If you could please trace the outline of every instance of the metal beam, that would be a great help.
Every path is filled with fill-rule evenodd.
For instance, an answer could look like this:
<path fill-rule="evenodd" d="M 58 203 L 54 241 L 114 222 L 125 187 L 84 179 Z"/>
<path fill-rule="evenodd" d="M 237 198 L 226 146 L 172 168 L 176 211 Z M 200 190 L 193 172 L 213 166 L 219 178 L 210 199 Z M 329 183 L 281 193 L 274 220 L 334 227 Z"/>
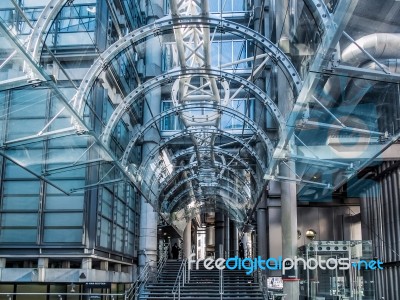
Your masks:
<path fill-rule="evenodd" d="M 197 69 L 179 70 L 172 70 L 157 77 L 148 80 L 131 92 L 117 107 L 113 112 L 108 121 L 102 134 L 103 143 L 108 145 L 110 142 L 112 132 L 119 121 L 133 103 L 144 96 L 148 92 L 154 88 L 164 84 L 166 84 L 180 77 L 191 76 L 197 76 L 206 75 L 210 77 L 221 78 L 225 80 L 230 80 L 236 82 L 241 85 L 245 86 L 248 91 L 252 92 L 256 99 L 262 103 L 271 113 L 280 128 L 280 132 L 284 130 L 284 119 L 277 106 L 271 98 L 257 86 L 239 76 L 216 69 Z"/>
<path fill-rule="evenodd" d="M 221 28 L 227 32 L 233 32 L 242 36 L 247 40 L 251 40 L 271 57 L 276 64 L 282 69 L 292 86 L 295 95 L 297 95 L 301 89 L 302 85 L 301 79 L 293 65 L 283 52 L 273 43 L 265 37 L 243 25 L 227 20 L 222 20 L 218 18 L 209 16 L 203 16 L 201 17 L 180 17 L 179 25 L 175 24 L 172 17 L 166 17 L 158 20 L 152 24 L 146 25 L 130 33 L 123 38 L 112 45 L 98 58 L 87 72 L 77 93 L 74 97 L 75 102 L 74 106 L 77 110 L 79 115 L 83 115 L 84 106 L 84 102 L 93 84 L 96 79 L 104 69 L 116 56 L 127 48 L 145 38 L 167 32 L 178 27 L 197 26 L 204 26 Z"/>
<path fill-rule="evenodd" d="M 287 130 L 281 138 L 270 163 L 265 178 L 270 178 L 274 176 L 278 165 L 278 159 L 283 151 L 287 151 L 291 152 L 289 144 L 295 129 L 296 125 L 308 103 L 311 99 L 316 88 L 320 82 L 319 73 L 327 67 L 331 57 L 340 38 L 344 29 L 349 21 L 358 2 L 358 0 L 341 0 L 339 3 L 335 14 L 329 23 L 330 25 L 325 33 L 317 51 L 310 69 L 311 70 L 305 79 L 302 89 L 296 100 L 296 102 L 287 122 Z M 331 15 L 327 15 L 326 18 L 331 18 Z"/>
<path fill-rule="evenodd" d="M 266 152 L 269 157 L 272 153 L 274 148 L 273 144 L 267 135 L 260 129 L 256 123 L 246 116 L 233 109 L 224 106 L 204 104 L 200 105 L 196 104 L 197 105 L 188 105 L 177 107 L 172 108 L 163 112 L 156 116 L 146 124 L 138 128 L 138 130 L 132 134 L 132 137 L 125 149 L 121 161 L 123 165 L 127 164 L 130 153 L 138 141 L 144 134 L 148 129 L 152 128 L 152 126 L 164 117 L 184 111 L 198 108 L 213 109 L 221 111 L 224 113 L 229 114 L 240 119 L 249 126 L 256 135 L 260 137 L 264 144 L 266 148 Z M 216 130 L 214 126 L 202 126 L 198 129 L 196 125 L 195 127 L 190 127 L 186 129 L 193 133 L 199 133 L 203 134 L 207 132 L 205 129 L 204 131 L 200 128 L 210 129 L 207 131 L 214 134 L 218 132 L 223 135 L 231 138 L 236 141 L 237 137 L 233 134 L 229 133 L 225 130 L 220 129 Z M 243 143 L 242 139 L 239 143 Z"/>

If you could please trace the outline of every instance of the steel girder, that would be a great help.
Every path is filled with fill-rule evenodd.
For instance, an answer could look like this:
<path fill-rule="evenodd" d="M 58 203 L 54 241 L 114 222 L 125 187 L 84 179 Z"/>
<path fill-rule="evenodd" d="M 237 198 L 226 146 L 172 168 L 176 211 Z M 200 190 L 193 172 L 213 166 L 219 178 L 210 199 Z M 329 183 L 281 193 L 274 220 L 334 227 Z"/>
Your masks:
<path fill-rule="evenodd" d="M 27 49 L 35 61 L 39 62 L 43 47 L 44 40 L 43 37 L 47 35 L 47 33 L 51 26 L 53 22 L 63 7 L 67 4 L 73 2 L 70 0 L 50 0 L 39 16 L 37 21 L 34 26 L 28 42 Z"/>
<path fill-rule="evenodd" d="M 200 175 L 194 175 L 192 176 L 187 178 L 183 180 L 182 180 L 171 188 L 165 196 L 163 196 L 163 201 L 168 202 L 170 201 L 168 201 L 179 189 L 179 188 L 187 183 L 197 180 L 201 181 Z M 226 177 L 222 176 L 219 179 L 223 181 L 236 187 L 236 192 L 244 199 L 250 199 L 251 195 L 252 194 L 248 194 L 242 189 L 244 188 L 239 187 L 236 182 Z M 217 183 L 213 183 L 213 185 L 209 185 L 209 187 L 213 187 L 217 188 L 226 187 L 226 186 L 219 184 L 216 182 Z M 206 183 L 203 183 L 199 186 L 203 187 L 207 185 Z"/>
<path fill-rule="evenodd" d="M 91 87 L 96 79 L 108 64 L 121 52 L 130 46 L 147 37 L 160 35 L 165 31 L 172 30 L 178 26 L 213 26 L 224 30 L 224 31 L 236 33 L 246 39 L 251 40 L 265 51 L 282 70 L 291 83 L 295 96 L 299 93 L 302 87 L 302 83 L 301 79 L 293 65 L 283 52 L 276 45 L 260 34 L 243 25 L 230 21 L 208 16 L 203 16 L 199 17 L 180 17 L 177 25 L 171 17 L 162 18 L 151 24 L 142 27 L 128 34 L 109 47 L 93 64 L 86 74 L 77 92 L 74 97 L 74 107 L 82 117 L 84 109 L 84 102 Z"/>
<path fill-rule="evenodd" d="M 226 150 L 219 147 L 214 146 L 214 152 L 218 155 L 222 155 L 227 156 L 231 158 L 235 161 L 239 163 L 251 174 L 254 179 L 256 179 L 256 174 L 254 171 L 247 162 L 238 156 L 238 154 L 234 154 Z M 196 149 L 195 150 L 193 146 L 189 148 L 185 149 L 177 152 L 171 156 L 172 161 L 173 160 L 177 160 L 181 157 L 189 155 L 192 155 L 196 153 Z M 198 151 L 203 151 L 203 147 L 202 147 L 197 150 Z M 204 151 L 209 151 L 208 149 L 204 149 Z"/>
<path fill-rule="evenodd" d="M 39 16 L 37 21 L 34 25 L 27 47 L 29 53 L 33 56 L 34 60 L 39 61 L 43 46 L 43 37 L 47 35 L 48 31 L 56 17 L 64 6 L 72 2 L 71 0 L 50 0 Z M 322 32 L 326 32 L 327 28 L 331 28 L 333 23 L 330 17 L 330 13 L 325 4 L 323 0 L 303 0 L 313 15 L 317 22 L 319 27 Z"/>
<path fill-rule="evenodd" d="M 236 162 L 240 163 L 245 169 L 246 171 L 250 173 L 253 179 L 256 184 L 260 184 L 259 183 L 257 179 L 256 174 L 246 161 L 234 154 L 221 148 L 215 147 L 214 145 L 214 152 L 218 155 L 222 155 L 227 156 L 231 158 Z M 171 157 L 172 161 L 176 161 L 177 160 L 181 157 L 191 155 L 189 156 L 195 155 L 197 150 L 198 151 L 202 152 L 203 151 L 203 147 L 196 149 L 193 147 L 191 147 L 177 152 L 173 155 Z M 144 163 L 143 171 L 147 169 L 147 165 L 149 161 L 149 157 Z M 182 168 L 184 168 L 185 167 L 180 167 L 180 168 L 176 170 L 172 173 L 167 178 L 171 176 L 176 172 Z M 220 164 L 225 168 L 229 168 L 233 170 L 235 169 L 231 168 L 227 165 L 224 165 Z M 209 149 L 204 149 L 205 152 L 209 152 L 211 150 Z M 196 165 L 193 162 L 186 166 L 190 167 L 192 163 L 193 164 Z M 138 175 L 142 176 L 142 174 Z"/>
<path fill-rule="evenodd" d="M 159 187 L 160 194 L 166 187 L 167 187 L 172 184 L 173 181 L 183 172 L 189 171 L 190 170 L 198 166 L 198 162 L 193 162 L 178 168 L 174 170 L 171 174 L 164 178 L 164 180 Z M 250 183 L 246 182 L 244 178 L 243 178 L 237 174 L 237 169 L 232 168 L 224 164 L 217 162 L 215 162 L 216 167 L 227 171 L 240 181 L 243 186 L 244 186 Z"/>
<path fill-rule="evenodd" d="M 245 213 L 241 210 L 232 207 L 232 198 L 223 195 L 217 194 L 219 195 L 215 195 L 219 197 L 226 200 L 228 207 L 216 201 L 216 207 L 220 208 L 227 211 L 231 216 L 234 211 L 238 219 L 243 220 L 245 215 Z M 192 189 L 186 189 L 180 193 L 175 197 L 173 201 L 174 203 L 174 207 L 169 206 L 165 208 L 169 210 L 167 212 L 171 213 L 180 210 L 184 206 L 186 206 L 186 202 L 190 199 L 186 196 L 191 190 Z M 185 196 L 187 199 L 187 200 L 180 202 Z M 230 193 L 235 193 L 231 189 Z M 175 205 L 179 204 L 179 206 L 178 207 Z M 163 213 L 162 210 L 161 213 Z"/>
<path fill-rule="evenodd" d="M 227 197 L 222 196 L 224 195 L 219 194 L 215 194 L 215 196 L 221 196 L 228 200 L 228 204 L 234 205 L 236 204 L 245 205 L 248 200 L 248 198 L 246 198 L 235 190 L 228 186 L 224 186 L 222 185 L 217 187 L 219 188 L 217 189 L 223 190 L 231 194 L 231 195 L 236 197 L 237 198 Z M 182 198 L 191 191 L 191 189 L 187 189 L 176 195 L 173 199 L 169 204 L 167 212 L 171 212 L 173 211 L 175 207 Z M 238 199 L 240 198 L 243 202 L 239 203 L 232 203 L 232 199 Z M 214 187 L 216 186 L 208 185 L 209 188 Z"/>
<path fill-rule="evenodd" d="M 332 54 L 335 50 L 335 48 L 338 43 L 344 28 L 351 17 L 351 13 L 356 7 L 358 0 L 341 0 L 338 5 L 335 15 L 326 15 L 329 25 L 322 41 L 320 44 L 313 62 L 310 68 L 310 71 L 305 80 L 303 88 L 297 98 L 293 109 L 287 121 L 287 129 L 281 138 L 275 151 L 271 163 L 268 168 L 268 172 L 265 176 L 266 180 L 274 178 L 278 163 L 279 158 L 284 156 L 283 153 L 287 150 L 291 155 L 291 150 L 289 146 L 293 134 L 296 127 L 296 123 L 299 118 L 305 109 L 308 103 L 312 100 L 313 92 L 320 82 L 319 77 L 319 73 L 329 64 Z"/>
<path fill-rule="evenodd" d="M 215 69 L 197 69 L 188 69 L 184 70 L 178 69 L 172 70 L 154 78 L 150 79 L 134 90 L 116 107 L 106 125 L 102 135 L 102 139 L 104 144 L 108 145 L 110 141 L 111 135 L 116 125 L 123 115 L 136 100 L 139 99 L 152 89 L 163 84 L 169 83 L 175 79 L 184 76 L 199 76 L 206 75 L 220 79 L 229 80 L 236 82 L 241 85 L 245 86 L 247 90 L 251 91 L 257 100 L 261 102 L 271 113 L 278 124 L 281 131 L 285 128 L 284 123 L 285 123 L 284 119 L 277 106 L 269 96 L 258 87 L 251 82 L 239 76 L 230 73 Z"/>
<path fill-rule="evenodd" d="M 219 129 L 211 126 L 203 127 L 197 128 L 198 127 L 189 128 L 169 137 L 161 142 L 157 147 L 156 146 L 149 155 L 150 157 L 155 155 L 158 151 L 164 147 L 174 139 L 181 138 L 185 136 L 189 136 L 196 133 L 204 133 L 213 134 L 221 136 L 227 137 L 235 141 L 244 147 L 256 160 L 261 170 L 266 170 L 266 166 L 264 164 L 262 159 L 258 155 L 254 149 L 246 142 L 242 139 L 235 135 Z M 123 166 L 128 166 L 128 160 L 129 154 L 133 148 L 133 144 L 130 148 L 127 147 L 121 162 Z M 270 148 L 270 152 L 274 151 Z"/>
<path fill-rule="evenodd" d="M 250 154 L 256 161 L 261 170 L 265 169 L 263 162 L 258 155 L 254 149 L 248 145 L 248 143 L 242 140 L 236 136 L 214 128 L 208 128 L 206 130 L 223 136 L 227 136 L 242 145 Z M 174 135 L 173 135 L 166 139 L 149 153 L 148 158 L 144 164 L 142 163 L 140 168 L 144 172 L 147 167 L 148 162 L 149 164 L 150 159 L 154 158 L 158 152 L 172 141 L 179 138 L 186 136 L 190 136 L 192 133 L 188 130 L 184 130 Z M 242 160 L 236 157 L 235 160 L 240 162 L 249 169 L 251 168 Z M 198 131 L 202 129 L 197 129 L 192 131 Z M 217 151 L 223 152 L 219 148 Z M 125 165 L 125 169 L 129 166 Z M 195 150 L 190 150 L 194 151 L 195 154 Z"/>

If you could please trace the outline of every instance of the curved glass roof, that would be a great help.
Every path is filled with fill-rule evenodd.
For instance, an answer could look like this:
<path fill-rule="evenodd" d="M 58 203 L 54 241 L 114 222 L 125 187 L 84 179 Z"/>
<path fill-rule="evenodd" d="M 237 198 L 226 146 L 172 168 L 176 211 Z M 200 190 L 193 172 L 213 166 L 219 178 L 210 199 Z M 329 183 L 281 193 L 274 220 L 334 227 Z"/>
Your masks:
<path fill-rule="evenodd" d="M 378 7 L 374 1 L 332 1 L 302 0 L 287 9 L 287 19 L 269 18 L 269 25 L 261 29 L 258 12 L 244 2 L 227 1 L 221 10 L 219 1 L 169 0 L 165 11 L 153 4 L 145 10 L 149 23 L 145 24 L 146 16 L 136 14 L 140 7 L 129 10 L 126 1 L 111 1 L 104 9 L 113 24 L 102 38 L 94 29 L 107 20 L 97 11 L 96 0 L 32 0 L 18 6 L 15 1 L 0 4 L 1 63 L 0 70 L 1 124 L 3 128 L 1 155 L 24 170 L 30 176 L 43 180 L 48 186 L 68 195 L 104 186 L 128 182 L 139 189 L 148 202 L 167 220 L 182 228 L 187 217 L 211 210 L 223 210 L 239 223 L 248 221 L 270 181 L 296 181 L 300 201 L 320 201 L 331 198 L 333 193 L 374 160 L 391 155 L 399 136 L 398 79 L 398 1 L 388 1 Z M 291 176 L 283 175 L 279 166 L 293 160 Z M 96 167 L 100 179 L 92 182 L 86 173 L 89 167 Z M 271 6 L 268 14 L 274 16 L 279 8 Z"/>

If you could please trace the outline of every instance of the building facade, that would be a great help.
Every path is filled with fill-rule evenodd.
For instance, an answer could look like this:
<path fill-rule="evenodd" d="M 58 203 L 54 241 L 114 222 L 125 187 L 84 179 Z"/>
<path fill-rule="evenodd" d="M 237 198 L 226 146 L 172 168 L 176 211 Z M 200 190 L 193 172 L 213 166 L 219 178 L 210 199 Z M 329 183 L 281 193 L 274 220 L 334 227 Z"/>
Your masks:
<path fill-rule="evenodd" d="M 34 299 L 86 299 L 85 292 L 121 296 L 147 267 L 154 271 L 175 242 L 180 246 L 184 258 L 195 252 L 198 257 L 239 256 L 239 239 L 244 245 L 246 257 L 293 257 L 299 255 L 349 256 L 354 260 L 379 258 L 384 264 L 383 271 L 337 274 L 300 272 L 283 281 L 282 292 L 289 299 L 396 299 L 399 292 L 399 260 L 400 246 L 398 141 L 400 125 L 398 75 L 399 5 L 397 1 L 303 0 L 212 1 L 202 0 L 9 0 L 0 2 L 0 142 L 1 184 L 0 207 L 0 299 L 33 299 L 28 293 L 37 293 Z M 282 272 L 273 270 L 265 273 L 266 281 L 281 280 Z M 320 247 L 316 254 L 312 247 Z"/>

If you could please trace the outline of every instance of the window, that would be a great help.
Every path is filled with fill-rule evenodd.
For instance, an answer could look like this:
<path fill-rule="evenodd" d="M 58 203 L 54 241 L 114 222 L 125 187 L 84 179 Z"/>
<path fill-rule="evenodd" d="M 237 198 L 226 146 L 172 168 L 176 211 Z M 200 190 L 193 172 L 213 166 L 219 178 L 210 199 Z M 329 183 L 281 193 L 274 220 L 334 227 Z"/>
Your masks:
<path fill-rule="evenodd" d="M 221 6 L 222 8 L 222 12 L 224 13 L 237 12 L 241 12 L 246 11 L 246 1 L 244 0 L 209 0 L 209 8 L 210 12 L 221 12 Z"/>
<path fill-rule="evenodd" d="M 179 118 L 180 117 L 175 114 L 171 114 L 167 116 L 166 116 L 161 119 L 161 130 L 164 131 L 174 131 L 183 129 L 183 127 L 182 123 Z M 172 101 L 167 100 L 163 100 L 161 104 L 162 106 L 161 111 L 165 111 L 172 108 L 173 104 Z"/>
<path fill-rule="evenodd" d="M 228 40 L 226 41 L 216 41 L 211 44 L 211 53 L 213 53 L 211 60 L 211 65 L 220 67 L 224 69 L 243 69 L 251 67 L 251 62 L 245 62 L 238 64 L 232 64 L 235 62 L 247 58 L 247 43 L 245 40 L 241 41 L 235 40 Z"/>
<path fill-rule="evenodd" d="M 252 120 L 254 119 L 254 99 L 250 98 L 248 104 L 249 102 L 249 108 L 246 113 L 246 105 L 247 99 L 236 99 L 231 102 L 231 108 L 248 117 Z M 243 128 L 243 121 L 240 119 L 229 114 L 223 114 L 221 120 L 221 126 L 223 129 L 240 130 Z M 245 126 L 245 128 L 250 128 L 247 126 Z"/>

